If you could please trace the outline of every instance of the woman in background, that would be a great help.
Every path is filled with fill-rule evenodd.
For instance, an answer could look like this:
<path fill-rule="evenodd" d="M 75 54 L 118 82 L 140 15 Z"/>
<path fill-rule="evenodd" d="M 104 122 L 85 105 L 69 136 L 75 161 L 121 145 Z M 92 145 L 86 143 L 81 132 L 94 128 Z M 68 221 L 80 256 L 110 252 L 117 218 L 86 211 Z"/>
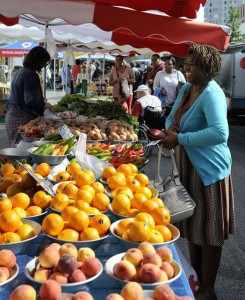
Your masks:
<path fill-rule="evenodd" d="M 23 67 L 14 74 L 11 84 L 11 94 L 7 106 L 7 112 L 5 118 L 5 124 L 10 146 L 13 147 L 22 139 L 18 131 L 18 126 L 27 124 L 30 121 L 40 116 L 43 116 L 45 108 L 52 108 L 52 105 L 50 104 L 44 99 L 39 77 L 38 72 L 47 65 L 50 60 L 50 56 L 46 49 L 40 46 L 37 46 L 30 50 L 30 51 L 26 56 L 23 62 Z"/>

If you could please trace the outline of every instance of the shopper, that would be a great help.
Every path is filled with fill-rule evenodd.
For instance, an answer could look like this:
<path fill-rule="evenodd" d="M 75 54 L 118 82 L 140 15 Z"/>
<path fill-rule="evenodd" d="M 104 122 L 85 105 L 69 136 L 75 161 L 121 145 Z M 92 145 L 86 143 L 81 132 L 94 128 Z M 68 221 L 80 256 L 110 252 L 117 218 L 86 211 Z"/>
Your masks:
<path fill-rule="evenodd" d="M 5 124 L 10 146 L 13 147 L 20 141 L 21 137 L 17 130 L 18 126 L 26 124 L 39 116 L 43 116 L 45 108 L 52 108 L 51 104 L 47 103 L 43 97 L 39 76 L 37 72 L 40 72 L 42 68 L 45 68 L 50 59 L 50 56 L 46 49 L 40 46 L 37 46 L 30 50 L 23 62 L 23 67 L 14 74 L 11 84 L 11 94 L 7 106 L 7 111 L 5 119 Z"/>
<path fill-rule="evenodd" d="M 81 74 L 81 61 L 78 59 L 75 60 L 75 65 L 72 69 L 72 73 L 73 89 L 75 95 L 77 92 L 76 85 L 77 87 L 77 77 L 80 72 Z"/>
<path fill-rule="evenodd" d="M 151 63 L 152 67 L 147 76 L 146 81 L 146 83 L 149 87 L 152 95 L 154 93 L 153 86 L 154 79 L 157 73 L 165 68 L 164 64 L 161 59 L 159 54 L 153 54 L 151 58 Z"/>
<path fill-rule="evenodd" d="M 121 104 L 124 109 L 125 109 L 127 113 L 131 114 L 131 109 L 133 96 L 133 92 L 132 85 L 134 84 L 135 80 L 134 74 L 132 69 L 124 62 L 123 56 L 117 54 L 116 59 L 116 66 L 111 69 L 109 77 L 109 84 L 114 87 L 113 88 L 113 93 L 114 101 L 119 104 Z M 125 97 L 121 88 L 122 87 L 122 83 L 125 79 L 127 84 L 128 82 L 129 90 L 129 96 Z"/>
<path fill-rule="evenodd" d="M 199 278 L 201 285 L 199 290 L 195 296 L 195 300 L 209 300 L 217 299 L 215 292 L 215 282 L 221 258 L 223 244 L 230 234 L 234 233 L 234 202 L 231 175 L 231 155 L 227 143 L 229 132 L 227 118 L 227 107 L 225 95 L 220 87 L 214 80 L 220 71 L 221 63 L 221 57 L 218 51 L 213 47 L 205 45 L 193 45 L 188 52 L 184 66 L 187 82 L 182 88 L 166 122 L 166 128 L 167 138 L 161 143 L 168 149 L 175 148 L 177 164 L 182 182 L 196 203 L 196 207 L 193 216 L 179 224 L 181 236 L 188 239 L 190 260 Z"/>

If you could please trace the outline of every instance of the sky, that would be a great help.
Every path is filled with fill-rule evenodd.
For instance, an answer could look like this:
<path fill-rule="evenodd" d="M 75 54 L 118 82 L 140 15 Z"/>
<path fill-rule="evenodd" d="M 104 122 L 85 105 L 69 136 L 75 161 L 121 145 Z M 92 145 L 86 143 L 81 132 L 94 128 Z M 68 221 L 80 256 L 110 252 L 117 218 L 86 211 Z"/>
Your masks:
<path fill-rule="evenodd" d="M 204 22 L 204 7 L 201 6 L 200 10 L 198 11 L 196 20 L 199 21 Z"/>

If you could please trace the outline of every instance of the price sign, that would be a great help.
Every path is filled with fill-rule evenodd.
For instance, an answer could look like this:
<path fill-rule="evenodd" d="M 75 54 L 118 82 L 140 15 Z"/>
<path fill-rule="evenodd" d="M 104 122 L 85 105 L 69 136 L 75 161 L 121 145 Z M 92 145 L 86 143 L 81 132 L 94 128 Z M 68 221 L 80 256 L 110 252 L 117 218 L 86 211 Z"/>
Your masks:
<path fill-rule="evenodd" d="M 20 161 L 16 160 L 32 177 L 36 180 L 36 182 L 40 184 L 47 193 L 53 197 L 54 197 L 55 194 L 53 190 L 53 185 L 50 181 L 43 179 L 38 178 L 33 171 L 21 163 Z"/>
<path fill-rule="evenodd" d="M 60 134 L 63 139 L 67 139 L 73 136 L 72 132 L 70 130 L 66 124 L 63 124 L 62 126 L 58 128 L 58 130 Z"/>

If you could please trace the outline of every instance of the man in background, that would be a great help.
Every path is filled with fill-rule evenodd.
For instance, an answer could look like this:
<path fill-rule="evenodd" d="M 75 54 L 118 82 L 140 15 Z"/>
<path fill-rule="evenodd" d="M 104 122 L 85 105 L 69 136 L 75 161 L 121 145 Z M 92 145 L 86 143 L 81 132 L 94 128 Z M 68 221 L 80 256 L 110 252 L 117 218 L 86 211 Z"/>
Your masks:
<path fill-rule="evenodd" d="M 78 73 L 81 73 L 81 61 L 78 59 L 75 60 L 75 65 L 72 70 L 72 75 L 73 85 L 73 89 L 75 95 L 77 92 L 76 88 L 77 82 L 77 77 Z"/>
<path fill-rule="evenodd" d="M 153 86 L 154 79 L 156 75 L 156 73 L 162 70 L 164 70 L 165 67 L 163 62 L 162 62 L 159 54 L 153 54 L 151 58 L 151 63 L 153 67 L 151 71 L 149 72 L 147 77 L 146 82 L 148 85 L 150 89 L 152 95 L 154 93 Z"/>

